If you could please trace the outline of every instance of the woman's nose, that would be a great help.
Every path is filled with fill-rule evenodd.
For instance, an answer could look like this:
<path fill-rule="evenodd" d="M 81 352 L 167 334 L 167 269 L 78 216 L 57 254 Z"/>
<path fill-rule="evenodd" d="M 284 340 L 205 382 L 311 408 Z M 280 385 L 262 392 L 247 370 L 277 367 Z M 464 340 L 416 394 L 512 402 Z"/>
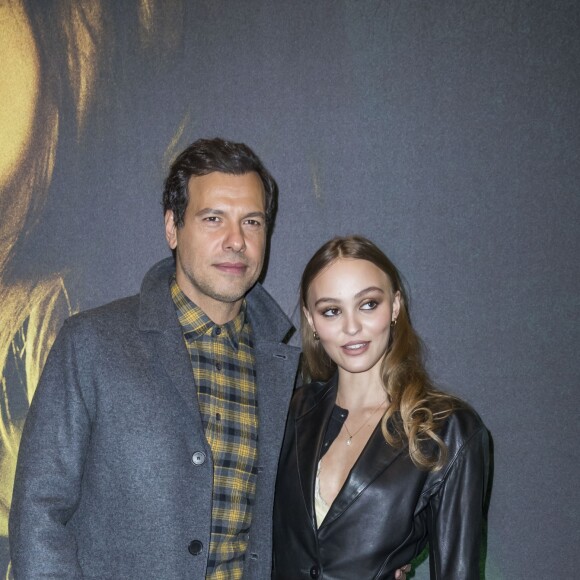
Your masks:
<path fill-rule="evenodd" d="M 359 332 L 361 328 L 361 324 L 359 319 L 357 315 L 353 313 L 350 314 L 346 313 L 344 315 L 344 332 L 349 335 L 355 335 Z"/>

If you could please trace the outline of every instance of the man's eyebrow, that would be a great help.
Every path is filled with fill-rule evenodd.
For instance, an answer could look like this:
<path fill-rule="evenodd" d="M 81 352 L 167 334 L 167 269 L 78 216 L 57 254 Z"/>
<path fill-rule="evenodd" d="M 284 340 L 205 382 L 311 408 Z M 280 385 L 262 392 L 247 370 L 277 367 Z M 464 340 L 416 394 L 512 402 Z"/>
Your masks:
<path fill-rule="evenodd" d="M 205 208 L 199 210 L 195 215 L 197 215 L 202 216 L 211 214 L 214 215 L 224 215 L 225 212 L 223 210 L 214 208 L 215 207 L 203 207 Z"/>
<path fill-rule="evenodd" d="M 258 217 L 262 219 L 265 219 L 265 213 L 261 211 L 254 211 L 244 215 L 244 218 L 249 218 Z"/>
<path fill-rule="evenodd" d="M 214 208 L 203 208 L 196 213 L 196 216 L 202 217 L 208 215 L 216 215 L 221 216 L 226 215 L 226 211 Z M 242 218 L 243 219 L 258 217 L 265 220 L 265 213 L 261 211 L 254 211 L 243 215 Z"/>
<path fill-rule="evenodd" d="M 371 292 L 378 292 L 382 294 L 385 293 L 383 289 L 379 287 L 373 286 L 364 289 L 356 293 L 354 297 L 359 298 L 364 295 Z M 315 302 L 315 306 L 321 303 L 339 303 L 340 301 L 339 299 L 328 297 L 321 297 Z"/>
<path fill-rule="evenodd" d="M 202 216 L 211 214 L 214 215 L 224 215 L 225 211 L 213 208 L 203 208 L 196 213 L 197 216 Z"/>

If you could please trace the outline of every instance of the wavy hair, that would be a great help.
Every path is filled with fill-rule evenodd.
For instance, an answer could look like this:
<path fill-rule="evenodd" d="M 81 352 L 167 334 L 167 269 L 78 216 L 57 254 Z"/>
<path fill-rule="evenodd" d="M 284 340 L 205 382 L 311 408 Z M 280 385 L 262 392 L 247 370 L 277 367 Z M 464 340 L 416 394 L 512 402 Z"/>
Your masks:
<path fill-rule="evenodd" d="M 361 236 L 335 237 L 322 246 L 309 261 L 303 273 L 300 286 L 301 318 L 301 333 L 303 353 L 302 376 L 305 381 L 328 381 L 338 368 L 324 350 L 320 342 L 314 339 L 304 312 L 307 307 L 308 291 L 314 279 L 339 258 L 367 260 L 387 274 L 391 284 L 391 296 L 400 292 L 400 308 L 395 327 L 392 326 L 387 355 L 382 362 L 381 373 L 389 405 L 381 421 L 382 432 L 388 444 L 399 448 L 408 443 L 410 458 L 418 468 L 436 471 L 443 466 L 447 458 L 447 448 L 437 432 L 443 421 L 457 408 L 463 404 L 460 400 L 437 389 L 431 380 L 425 368 L 422 341 L 411 324 L 408 295 L 401 276 L 394 264 L 375 244 Z"/>

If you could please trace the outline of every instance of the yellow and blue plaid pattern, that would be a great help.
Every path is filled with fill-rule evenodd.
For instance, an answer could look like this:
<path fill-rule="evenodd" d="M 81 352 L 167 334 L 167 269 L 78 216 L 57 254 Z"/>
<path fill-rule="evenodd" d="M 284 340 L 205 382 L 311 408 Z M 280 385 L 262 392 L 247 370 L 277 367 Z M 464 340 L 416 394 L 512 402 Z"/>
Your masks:
<path fill-rule="evenodd" d="M 212 322 L 203 311 L 187 298 L 173 279 L 171 283 L 171 292 L 190 356 L 206 438 L 211 449 L 214 464 L 213 496 L 211 534 L 206 578 L 213 580 L 241 580 L 247 546 L 256 486 L 258 422 L 255 364 L 251 326 L 246 319 L 245 302 L 237 318 L 221 327 Z"/>

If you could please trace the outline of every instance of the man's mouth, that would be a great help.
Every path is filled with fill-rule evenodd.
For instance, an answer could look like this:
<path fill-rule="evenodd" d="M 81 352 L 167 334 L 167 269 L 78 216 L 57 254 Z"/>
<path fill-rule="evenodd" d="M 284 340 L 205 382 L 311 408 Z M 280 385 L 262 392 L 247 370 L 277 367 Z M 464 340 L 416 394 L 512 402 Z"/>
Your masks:
<path fill-rule="evenodd" d="M 248 267 L 247 264 L 240 262 L 221 262 L 223 263 L 214 264 L 214 267 L 221 272 L 228 274 L 237 275 L 241 275 L 245 273 Z"/>

